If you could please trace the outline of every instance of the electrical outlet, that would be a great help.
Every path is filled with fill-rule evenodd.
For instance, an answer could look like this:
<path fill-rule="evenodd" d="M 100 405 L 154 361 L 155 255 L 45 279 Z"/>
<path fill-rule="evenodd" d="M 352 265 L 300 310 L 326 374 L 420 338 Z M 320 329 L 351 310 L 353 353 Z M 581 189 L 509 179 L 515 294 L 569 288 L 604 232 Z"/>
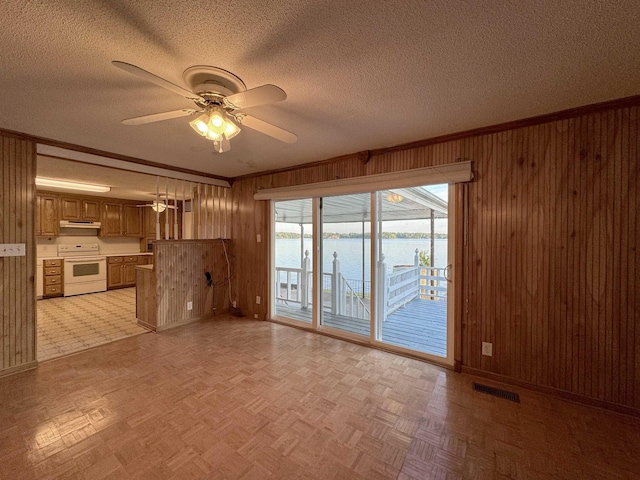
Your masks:
<path fill-rule="evenodd" d="M 261 303 L 261 299 L 260 296 L 256 296 L 256 304 L 260 304 Z"/>
<path fill-rule="evenodd" d="M 261 243 L 261 234 L 257 234 L 257 243 Z"/>
<path fill-rule="evenodd" d="M 484 342 L 482 342 L 482 355 L 491 357 L 492 355 L 492 343 Z"/>
<path fill-rule="evenodd" d="M 188 301 L 190 302 L 187 302 L 187 310 L 190 311 L 193 309 L 193 305 L 192 301 Z"/>
<path fill-rule="evenodd" d="M 254 314 L 254 318 L 257 319 L 258 319 L 258 314 Z"/>
<path fill-rule="evenodd" d="M 233 308 L 237 308 L 237 303 L 234 299 L 234 301 L 232 301 L 232 306 Z"/>

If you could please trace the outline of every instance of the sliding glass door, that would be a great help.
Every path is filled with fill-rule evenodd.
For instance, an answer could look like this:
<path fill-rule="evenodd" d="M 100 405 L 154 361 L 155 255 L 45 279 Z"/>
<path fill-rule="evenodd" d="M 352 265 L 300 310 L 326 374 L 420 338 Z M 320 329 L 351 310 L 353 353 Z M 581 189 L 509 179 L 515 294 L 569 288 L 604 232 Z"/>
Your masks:
<path fill-rule="evenodd" d="M 320 221 L 321 232 L 322 278 L 322 305 L 320 321 L 321 326 L 346 332 L 350 335 L 370 337 L 371 301 L 370 281 L 371 269 L 370 237 L 371 227 L 371 194 L 356 194 L 351 195 L 328 197 L 322 199 Z"/>
<path fill-rule="evenodd" d="M 449 312 L 450 286 L 449 185 L 437 185 L 386 189 L 373 192 L 273 202 L 274 236 L 272 315 L 281 320 L 401 351 L 408 351 L 452 362 Z"/>
<path fill-rule="evenodd" d="M 274 274 L 273 303 L 275 315 L 308 324 L 312 323 L 313 301 L 313 272 L 312 261 L 313 257 L 312 208 L 312 199 L 301 199 L 274 203 Z"/>
<path fill-rule="evenodd" d="M 377 253 L 378 279 L 376 292 L 378 297 L 377 324 L 377 340 L 383 343 L 441 357 L 447 357 L 447 309 L 448 289 L 447 273 L 448 257 L 448 184 L 396 189 L 376 192 L 377 217 Z"/>

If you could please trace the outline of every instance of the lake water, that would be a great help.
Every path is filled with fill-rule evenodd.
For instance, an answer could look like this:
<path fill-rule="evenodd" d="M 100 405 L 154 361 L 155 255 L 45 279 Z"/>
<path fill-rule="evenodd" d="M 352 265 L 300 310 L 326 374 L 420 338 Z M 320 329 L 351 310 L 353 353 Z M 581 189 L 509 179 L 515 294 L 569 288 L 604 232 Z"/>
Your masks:
<path fill-rule="evenodd" d="M 363 250 L 363 244 L 362 239 L 353 238 L 349 239 L 323 239 L 323 247 L 326 252 L 323 261 L 323 271 L 327 273 L 332 272 L 333 252 L 337 252 L 340 263 L 340 270 L 346 279 L 358 280 L 362 278 Z M 421 251 L 430 252 L 430 239 L 383 239 L 383 252 L 389 272 L 394 265 L 413 265 L 416 248 Z M 276 239 L 276 266 L 298 268 L 301 264 L 301 239 Z M 435 262 L 431 262 L 433 266 L 444 268 L 447 264 L 447 239 L 434 239 L 434 252 Z M 364 246 L 365 268 L 365 280 L 370 280 L 370 239 L 365 239 Z M 312 238 L 304 238 L 304 249 L 309 251 L 312 259 Z"/>

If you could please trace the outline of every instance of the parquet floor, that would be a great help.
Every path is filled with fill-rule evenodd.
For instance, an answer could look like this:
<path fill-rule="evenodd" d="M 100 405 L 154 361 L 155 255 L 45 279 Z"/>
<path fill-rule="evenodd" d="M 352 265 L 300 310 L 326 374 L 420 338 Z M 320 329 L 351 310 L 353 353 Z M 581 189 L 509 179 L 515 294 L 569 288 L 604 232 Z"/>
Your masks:
<path fill-rule="evenodd" d="M 43 364 L 39 369 L 0 379 L 0 478 L 5 479 L 307 479 L 311 480 L 344 479 L 623 479 L 640 478 L 640 419 L 572 404 L 519 388 L 520 405 L 472 391 L 472 378 L 415 360 L 272 323 L 225 318 L 158 333 L 132 337 Z"/>

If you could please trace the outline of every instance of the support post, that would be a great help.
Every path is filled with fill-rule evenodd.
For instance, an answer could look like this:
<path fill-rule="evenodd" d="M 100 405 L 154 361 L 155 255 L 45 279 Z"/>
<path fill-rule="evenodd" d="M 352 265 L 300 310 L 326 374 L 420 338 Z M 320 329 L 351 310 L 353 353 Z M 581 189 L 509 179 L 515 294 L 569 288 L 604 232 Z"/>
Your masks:
<path fill-rule="evenodd" d="M 333 256 L 333 268 L 331 280 L 331 310 L 332 314 L 338 314 L 341 310 L 342 296 L 340 291 L 341 287 L 341 282 L 339 281 L 340 271 L 340 267 L 337 252 L 334 251 Z"/>
<path fill-rule="evenodd" d="M 310 295 L 308 277 L 309 279 L 310 265 L 309 251 L 307 249 L 304 253 L 304 257 L 302 263 L 301 273 L 301 277 L 299 280 L 299 286 L 301 298 L 301 309 L 308 309 Z"/>
<path fill-rule="evenodd" d="M 380 314 L 383 321 L 386 321 L 387 313 L 388 300 L 389 290 L 389 286 L 387 276 L 387 266 L 385 262 L 385 255 L 381 253 L 380 258 L 380 266 L 379 270 L 380 274 L 381 295 L 379 306 L 380 304 Z"/>

